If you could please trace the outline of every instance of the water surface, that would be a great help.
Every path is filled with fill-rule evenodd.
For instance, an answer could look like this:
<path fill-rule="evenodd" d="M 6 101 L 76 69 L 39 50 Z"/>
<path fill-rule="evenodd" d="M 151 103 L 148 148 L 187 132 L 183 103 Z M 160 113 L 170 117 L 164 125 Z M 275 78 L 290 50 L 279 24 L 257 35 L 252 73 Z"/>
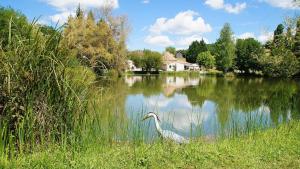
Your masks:
<path fill-rule="evenodd" d="M 113 89 L 110 95 L 114 95 L 114 104 L 109 103 L 116 112 L 124 113 L 123 117 L 141 129 L 147 139 L 155 139 L 157 136 L 153 120 L 141 122 L 142 115 L 152 110 L 160 116 L 162 128 L 176 132 L 186 137 L 213 136 L 232 136 L 249 132 L 253 130 L 275 127 L 281 123 L 296 119 L 300 117 L 300 88 L 299 81 L 257 78 L 229 78 L 205 76 L 175 76 L 158 75 L 154 76 L 128 76 L 111 86 Z"/>

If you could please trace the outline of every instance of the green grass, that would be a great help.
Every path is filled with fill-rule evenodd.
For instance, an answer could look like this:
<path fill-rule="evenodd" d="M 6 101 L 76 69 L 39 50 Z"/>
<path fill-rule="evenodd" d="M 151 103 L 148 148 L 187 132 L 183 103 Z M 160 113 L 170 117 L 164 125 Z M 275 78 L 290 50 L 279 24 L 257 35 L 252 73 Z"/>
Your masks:
<path fill-rule="evenodd" d="M 5 168 L 273 168 L 299 168 L 300 164 L 300 124 L 297 120 L 288 124 L 282 125 L 277 128 L 270 129 L 245 136 L 231 139 L 224 139 L 213 142 L 207 142 L 203 140 L 198 140 L 186 145 L 178 145 L 168 142 L 159 142 L 151 144 L 145 144 L 143 143 L 139 145 L 127 143 L 116 143 L 110 146 L 102 146 L 96 144 L 92 144 L 80 149 L 76 149 L 71 147 L 63 148 L 59 146 L 51 146 L 46 149 L 36 149 L 33 153 L 21 155 L 11 161 L 0 159 L 0 167 Z"/>

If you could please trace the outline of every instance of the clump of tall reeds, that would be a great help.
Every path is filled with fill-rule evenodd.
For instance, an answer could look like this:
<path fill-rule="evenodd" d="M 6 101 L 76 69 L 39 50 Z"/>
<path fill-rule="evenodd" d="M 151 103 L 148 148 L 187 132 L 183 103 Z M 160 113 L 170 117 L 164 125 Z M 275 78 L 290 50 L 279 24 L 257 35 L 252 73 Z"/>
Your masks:
<path fill-rule="evenodd" d="M 21 151 L 30 149 L 33 145 L 51 142 L 61 142 L 65 143 L 76 139 L 76 134 L 80 129 L 79 124 L 86 111 L 85 97 L 87 92 L 85 86 L 74 79 L 74 76 L 82 76 L 78 78 L 84 81 L 84 79 L 87 86 L 91 78 L 85 79 L 89 70 L 83 69 L 78 69 L 76 58 L 68 54 L 70 53 L 59 44 L 62 37 L 60 31 L 54 30 L 47 34 L 42 32 L 40 27 L 34 22 L 19 29 L 12 30 L 9 26 L 8 44 L 4 46 L 1 42 L 0 55 L 0 149 L 9 152 L 13 150 Z M 14 17 L 10 21 L 10 25 L 14 25 Z"/>

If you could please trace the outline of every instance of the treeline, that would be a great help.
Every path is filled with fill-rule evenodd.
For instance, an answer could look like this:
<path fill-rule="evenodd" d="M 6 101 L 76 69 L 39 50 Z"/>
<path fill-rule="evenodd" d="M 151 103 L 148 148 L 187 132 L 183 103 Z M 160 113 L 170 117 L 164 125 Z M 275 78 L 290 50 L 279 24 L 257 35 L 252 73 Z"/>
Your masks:
<path fill-rule="evenodd" d="M 199 41 L 194 41 L 187 50 L 182 50 L 176 51 L 182 53 L 187 61 L 192 63 L 196 63 L 205 68 L 215 68 L 224 72 L 237 70 L 241 73 L 248 74 L 257 74 L 259 73 L 267 76 L 276 77 L 291 77 L 297 75 L 300 71 L 300 20 L 299 17 L 296 26 L 289 24 L 286 29 L 283 24 L 279 24 L 274 32 L 273 40 L 272 38 L 264 44 L 262 44 L 254 38 L 240 39 L 235 40 L 233 32 L 229 24 L 225 24 L 220 33 L 220 36 L 214 44 L 206 44 L 203 40 Z M 167 51 L 173 51 L 173 49 L 168 46 Z M 296 30 L 296 33 L 293 34 L 292 30 Z"/>

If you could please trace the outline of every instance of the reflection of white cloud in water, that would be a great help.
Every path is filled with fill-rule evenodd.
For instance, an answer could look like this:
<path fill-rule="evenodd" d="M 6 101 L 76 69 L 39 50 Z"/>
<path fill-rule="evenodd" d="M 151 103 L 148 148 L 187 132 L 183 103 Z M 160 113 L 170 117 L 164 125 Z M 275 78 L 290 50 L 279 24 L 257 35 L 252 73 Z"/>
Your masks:
<path fill-rule="evenodd" d="M 211 110 L 207 109 L 206 105 L 208 105 L 207 101 L 205 101 L 202 107 L 196 106 L 193 107 L 190 103 L 186 95 L 175 94 L 175 96 L 171 98 L 166 97 L 162 95 L 157 96 L 153 96 L 144 100 L 145 104 L 148 105 L 149 110 L 156 110 L 161 120 L 163 125 L 170 124 L 176 129 L 186 132 L 190 131 L 191 125 L 196 126 L 202 125 L 202 123 L 204 123 L 208 121 L 215 113 L 215 111 L 211 109 Z"/>
<path fill-rule="evenodd" d="M 231 125 L 232 121 L 238 122 L 238 124 L 243 126 L 246 127 L 246 123 L 248 122 L 252 122 L 249 124 L 262 125 L 270 125 L 271 123 L 271 112 L 269 107 L 264 105 L 261 105 L 260 107 L 255 110 L 249 112 L 245 112 L 241 110 L 237 110 L 230 113 L 230 120 L 227 121 L 228 125 Z"/>
<path fill-rule="evenodd" d="M 125 83 L 128 84 L 129 87 L 131 87 L 137 82 L 142 81 L 142 76 L 126 76 L 125 79 Z"/>

